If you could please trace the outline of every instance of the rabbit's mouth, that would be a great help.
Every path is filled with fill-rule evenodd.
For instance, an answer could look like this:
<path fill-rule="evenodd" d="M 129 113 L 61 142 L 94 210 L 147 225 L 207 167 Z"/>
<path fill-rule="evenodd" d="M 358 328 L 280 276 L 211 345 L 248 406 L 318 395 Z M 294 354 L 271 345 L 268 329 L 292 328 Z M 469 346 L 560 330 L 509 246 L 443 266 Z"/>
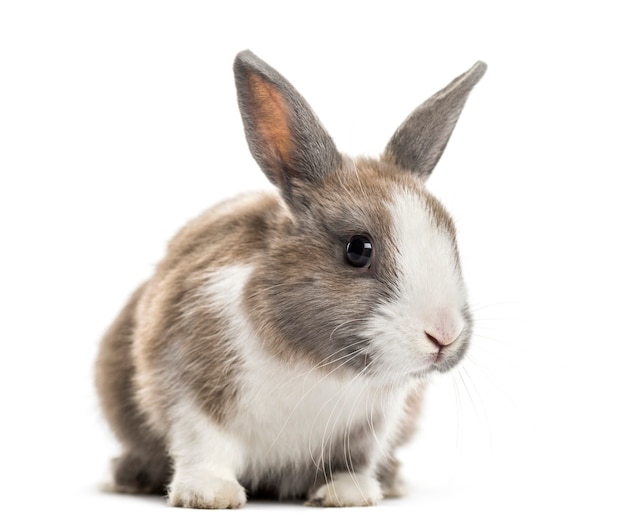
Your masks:
<path fill-rule="evenodd" d="M 455 341 L 449 345 L 443 346 L 435 353 L 431 355 L 431 364 L 430 371 L 445 372 L 449 371 L 459 363 L 465 355 L 469 347 L 471 336 L 471 319 L 467 318 L 467 324 L 463 331 Z"/>
<path fill-rule="evenodd" d="M 404 332 L 396 333 L 382 332 L 371 338 L 371 346 L 363 353 L 359 357 L 361 368 L 365 375 L 395 384 L 410 380 L 417 380 L 427 378 L 434 372 L 445 373 L 457 366 L 466 354 L 469 347 L 472 333 L 472 319 L 468 311 L 464 309 L 463 314 L 464 325 L 460 333 L 448 342 L 443 342 L 424 332 L 420 335 L 415 332 Z"/>

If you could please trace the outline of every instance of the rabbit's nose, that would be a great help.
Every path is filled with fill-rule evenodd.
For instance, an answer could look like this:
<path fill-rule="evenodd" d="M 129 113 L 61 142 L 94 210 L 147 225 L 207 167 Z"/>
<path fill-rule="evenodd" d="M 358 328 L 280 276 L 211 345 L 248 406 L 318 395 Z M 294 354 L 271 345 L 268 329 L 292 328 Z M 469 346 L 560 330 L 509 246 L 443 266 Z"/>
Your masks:
<path fill-rule="evenodd" d="M 425 332 L 426 337 L 433 343 L 436 347 L 441 348 L 446 345 L 444 344 L 442 342 L 441 343 L 437 337 L 435 337 L 427 332 Z"/>
<path fill-rule="evenodd" d="M 443 318 L 438 323 L 424 331 L 426 338 L 437 347 L 440 352 L 443 348 L 452 344 L 457 340 L 461 333 L 464 325 L 462 323 L 451 320 L 451 318 Z"/>

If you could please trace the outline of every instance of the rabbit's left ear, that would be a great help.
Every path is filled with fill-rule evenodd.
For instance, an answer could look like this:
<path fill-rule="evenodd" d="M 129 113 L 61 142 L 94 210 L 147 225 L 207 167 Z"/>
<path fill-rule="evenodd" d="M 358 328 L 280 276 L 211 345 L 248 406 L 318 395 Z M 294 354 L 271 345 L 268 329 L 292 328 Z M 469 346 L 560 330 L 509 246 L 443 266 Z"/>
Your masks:
<path fill-rule="evenodd" d="M 444 150 L 471 90 L 484 74 L 487 68 L 486 64 L 478 61 L 472 68 L 452 81 L 449 85 L 432 96 L 415 110 L 401 125 L 388 143 L 382 156 L 383 160 L 393 163 L 403 169 L 413 173 L 424 180 L 428 178 L 436 165 Z"/>

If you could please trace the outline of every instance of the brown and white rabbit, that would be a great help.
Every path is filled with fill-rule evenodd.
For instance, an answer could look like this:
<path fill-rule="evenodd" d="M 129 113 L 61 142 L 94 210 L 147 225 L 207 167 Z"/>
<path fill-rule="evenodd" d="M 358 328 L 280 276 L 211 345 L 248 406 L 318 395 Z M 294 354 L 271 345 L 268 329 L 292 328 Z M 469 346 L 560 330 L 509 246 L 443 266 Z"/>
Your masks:
<path fill-rule="evenodd" d="M 446 145 L 470 91 L 487 67 L 481 61 L 418 107 L 396 131 L 380 159 L 351 159 L 341 154 L 304 99 L 285 78 L 248 50 L 235 58 L 234 71 L 241 113 L 251 154 L 279 192 L 245 195 L 212 208 L 178 232 L 153 277 L 137 290 L 103 339 L 96 370 L 97 387 L 105 416 L 122 445 L 123 453 L 114 463 L 114 489 L 127 492 L 168 492 L 170 505 L 199 508 L 238 508 L 246 503 L 246 493 L 305 500 L 314 505 L 337 506 L 370 505 L 401 491 L 394 451 L 412 432 L 425 379 L 434 371 L 445 372 L 459 362 L 468 347 L 472 324 L 451 217 L 424 186 Z"/>

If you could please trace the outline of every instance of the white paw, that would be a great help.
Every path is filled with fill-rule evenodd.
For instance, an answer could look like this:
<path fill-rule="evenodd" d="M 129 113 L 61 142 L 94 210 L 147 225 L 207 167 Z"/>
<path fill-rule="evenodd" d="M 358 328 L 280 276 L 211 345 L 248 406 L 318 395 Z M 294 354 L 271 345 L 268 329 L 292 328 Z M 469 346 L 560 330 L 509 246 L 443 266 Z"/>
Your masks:
<path fill-rule="evenodd" d="M 316 506 L 344 507 L 349 506 L 370 506 L 379 502 L 383 496 L 379 482 L 376 479 L 366 475 L 349 473 L 338 473 L 333 480 L 322 486 L 310 495 L 307 505 Z"/>
<path fill-rule="evenodd" d="M 235 480 L 229 480 L 211 476 L 204 476 L 196 481 L 192 481 L 179 479 L 175 477 L 170 487 L 168 501 L 171 506 L 188 508 L 207 509 L 230 509 L 242 507 L 246 502 L 246 494 L 244 488 Z"/>

